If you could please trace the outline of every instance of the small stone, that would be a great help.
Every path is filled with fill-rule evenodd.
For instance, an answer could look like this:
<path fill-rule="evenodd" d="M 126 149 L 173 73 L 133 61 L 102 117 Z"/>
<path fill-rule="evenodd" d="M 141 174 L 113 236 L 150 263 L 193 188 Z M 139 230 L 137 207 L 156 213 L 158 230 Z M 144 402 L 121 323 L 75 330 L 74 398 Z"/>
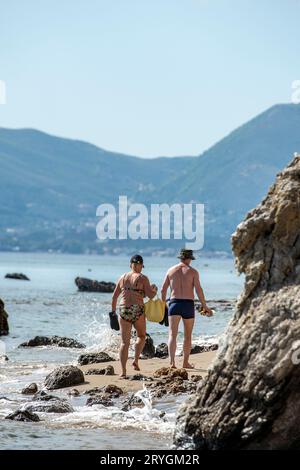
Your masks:
<path fill-rule="evenodd" d="M 24 394 L 34 394 L 38 391 L 38 387 L 36 383 L 31 383 L 31 384 L 27 386 L 24 389 L 23 388 L 21 393 Z"/>

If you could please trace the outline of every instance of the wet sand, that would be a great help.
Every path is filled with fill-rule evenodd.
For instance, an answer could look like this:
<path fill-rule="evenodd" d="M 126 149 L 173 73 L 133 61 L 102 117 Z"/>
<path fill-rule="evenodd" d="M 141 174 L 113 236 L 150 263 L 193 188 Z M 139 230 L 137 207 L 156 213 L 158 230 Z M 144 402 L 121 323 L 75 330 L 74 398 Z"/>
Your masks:
<path fill-rule="evenodd" d="M 168 358 L 165 359 L 157 358 L 141 360 L 139 361 L 140 372 L 135 371 L 131 365 L 132 359 L 128 361 L 128 367 L 127 369 L 128 379 L 124 379 L 118 378 L 121 370 L 119 361 L 114 361 L 80 366 L 81 370 L 85 373 L 90 369 L 102 369 L 109 365 L 114 366 L 115 375 L 85 375 L 85 383 L 71 388 L 75 388 L 81 392 L 81 393 L 94 387 L 102 387 L 109 384 L 113 384 L 119 386 L 126 392 L 133 392 L 141 389 L 141 381 L 137 380 L 130 380 L 130 377 L 136 374 L 141 374 L 152 378 L 155 371 L 163 367 L 169 367 L 169 362 Z M 189 378 L 193 375 L 198 375 L 205 376 L 209 367 L 216 356 L 216 351 L 210 351 L 191 355 L 190 361 L 195 367 L 195 369 L 187 369 Z M 180 368 L 182 364 L 182 357 L 177 357 L 177 367 Z"/>

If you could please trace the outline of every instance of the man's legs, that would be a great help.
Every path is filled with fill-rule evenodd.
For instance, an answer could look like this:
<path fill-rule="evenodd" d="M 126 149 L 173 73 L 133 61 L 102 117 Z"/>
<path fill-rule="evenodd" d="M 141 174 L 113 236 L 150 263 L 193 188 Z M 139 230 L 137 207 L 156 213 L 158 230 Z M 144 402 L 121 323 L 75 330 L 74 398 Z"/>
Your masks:
<path fill-rule="evenodd" d="M 126 375 L 126 366 L 128 358 L 128 352 L 130 344 L 131 334 L 132 325 L 131 322 L 127 321 L 120 317 L 119 316 L 119 321 L 121 333 L 121 344 L 119 354 L 121 365 L 122 371 L 120 377 L 125 377 Z"/>
<path fill-rule="evenodd" d="M 179 324 L 181 317 L 180 315 L 170 315 L 169 318 L 169 339 L 168 346 L 169 350 L 170 366 L 172 367 L 176 367 L 175 362 L 175 357 L 177 342 L 177 337 Z"/>
<path fill-rule="evenodd" d="M 184 333 L 183 354 L 183 368 L 191 368 L 191 364 L 189 362 L 189 358 L 191 350 L 192 342 L 192 332 L 194 324 L 195 319 L 193 318 L 189 318 L 191 319 L 183 319 L 184 327 Z"/>
<path fill-rule="evenodd" d="M 138 363 L 141 354 L 143 350 L 145 344 L 146 334 L 146 319 L 144 314 L 142 314 L 134 324 L 134 326 L 136 330 L 137 337 L 135 345 L 135 356 L 134 360 L 132 364 L 135 370 L 140 370 Z"/>

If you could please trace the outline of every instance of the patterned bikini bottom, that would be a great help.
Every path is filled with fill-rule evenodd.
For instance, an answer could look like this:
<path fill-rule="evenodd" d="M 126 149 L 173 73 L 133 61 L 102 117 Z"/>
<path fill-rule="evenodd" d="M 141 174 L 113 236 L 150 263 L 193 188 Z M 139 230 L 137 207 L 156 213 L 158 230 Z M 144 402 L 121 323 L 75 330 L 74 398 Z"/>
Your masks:
<path fill-rule="evenodd" d="M 119 313 L 121 318 L 125 320 L 133 323 L 139 319 L 145 312 L 145 310 L 144 305 L 143 305 L 133 304 L 135 305 L 128 306 L 128 307 L 120 305 L 119 308 Z"/>

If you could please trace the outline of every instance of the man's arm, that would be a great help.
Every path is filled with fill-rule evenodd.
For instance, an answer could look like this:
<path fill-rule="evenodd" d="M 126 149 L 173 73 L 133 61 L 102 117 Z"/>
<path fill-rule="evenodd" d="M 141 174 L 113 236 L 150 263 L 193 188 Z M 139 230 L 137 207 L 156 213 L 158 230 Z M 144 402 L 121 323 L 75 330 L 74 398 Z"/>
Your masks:
<path fill-rule="evenodd" d="M 168 287 L 170 286 L 170 282 L 169 278 L 168 273 L 167 273 L 164 280 L 161 290 L 161 297 L 162 301 L 166 302 L 166 298 Z"/>
<path fill-rule="evenodd" d="M 195 271 L 194 282 L 194 286 L 199 299 L 203 310 L 210 315 L 212 314 L 212 310 L 206 305 L 206 302 L 203 290 L 200 283 L 199 275 L 198 271 Z"/>

